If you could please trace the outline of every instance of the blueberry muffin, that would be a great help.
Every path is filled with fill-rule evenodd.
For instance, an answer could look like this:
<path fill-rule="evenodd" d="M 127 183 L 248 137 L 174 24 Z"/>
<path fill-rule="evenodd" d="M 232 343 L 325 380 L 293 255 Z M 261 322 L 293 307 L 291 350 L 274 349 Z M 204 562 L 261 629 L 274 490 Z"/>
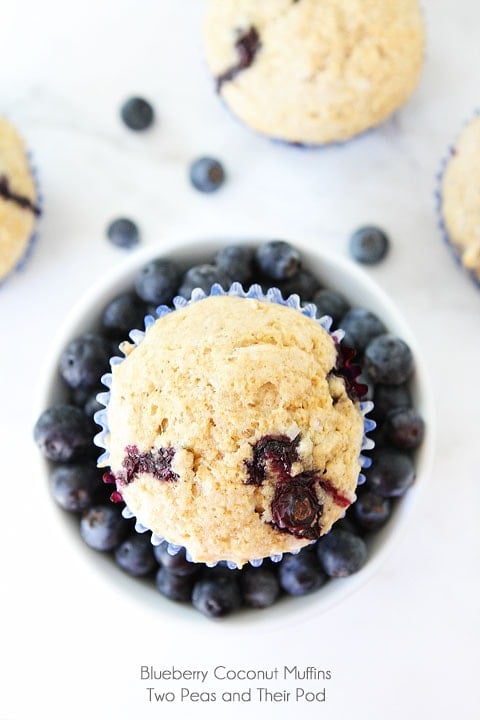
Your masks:
<path fill-rule="evenodd" d="M 40 212 L 38 205 L 37 190 L 25 147 L 24 141 L 13 126 L 4 118 L 0 116 L 0 282 L 13 270 L 18 267 L 32 241 L 37 217 Z"/>
<path fill-rule="evenodd" d="M 316 320 L 313 305 L 307 312 L 298 305 L 294 307 L 269 295 L 234 292 L 218 294 L 177 301 L 177 308 L 153 320 L 137 344 L 123 343 L 124 358 L 113 364 L 103 415 L 97 418 L 106 427 L 98 442 L 108 449 L 99 462 L 109 465 L 120 498 L 142 526 L 173 545 L 186 547 L 192 561 L 213 564 L 223 560 L 240 567 L 246 562 L 301 549 L 325 533 L 355 499 L 364 435 L 363 408 L 349 383 L 336 333 L 330 334 L 326 320 Z"/>
<path fill-rule="evenodd" d="M 446 164 L 441 181 L 440 196 L 442 224 L 446 233 L 447 240 L 452 246 L 462 265 L 480 282 L 480 116 L 476 116 L 461 132 Z"/>
<path fill-rule="evenodd" d="M 205 42 L 207 62 L 216 80 L 218 92 L 227 105 L 246 125 L 268 136 L 299 144 L 322 144 L 346 140 L 380 123 L 406 102 L 418 83 L 424 55 L 424 27 L 418 0 L 284 0 L 209 0 L 205 25 Z"/>

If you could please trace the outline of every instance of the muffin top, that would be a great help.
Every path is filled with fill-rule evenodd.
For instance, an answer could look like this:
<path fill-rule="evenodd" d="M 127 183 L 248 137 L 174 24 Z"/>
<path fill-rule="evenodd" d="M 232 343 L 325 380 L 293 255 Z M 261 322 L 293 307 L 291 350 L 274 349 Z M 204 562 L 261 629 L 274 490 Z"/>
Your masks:
<path fill-rule="evenodd" d="M 441 190 L 443 220 L 450 240 L 456 249 L 465 268 L 473 272 L 480 281 L 480 116 L 476 116 L 461 132 L 444 171 Z"/>
<path fill-rule="evenodd" d="M 23 140 L 14 127 L 4 118 L 0 116 L 0 279 L 14 269 L 25 252 L 35 225 L 35 217 L 39 212 L 36 206 L 37 197 L 35 185 L 31 172 Z"/>
<path fill-rule="evenodd" d="M 269 302 L 226 295 L 208 297 L 162 316 L 149 328 L 140 344 L 124 346 L 125 359 L 113 367 L 107 414 L 109 463 L 122 497 L 140 523 L 171 543 L 187 547 L 193 561 L 212 563 L 225 560 L 241 565 L 247 561 L 298 549 L 328 531 L 355 498 L 364 421 L 358 402 L 350 397 L 338 367 L 337 341 L 318 322 L 293 308 Z"/>
<path fill-rule="evenodd" d="M 222 98 L 242 121 L 261 133 L 291 142 L 319 144 L 347 139 L 383 121 L 407 100 L 418 82 L 424 55 L 424 28 L 418 0 L 296 0 L 209 0 L 205 25 L 205 43 L 207 60 Z"/>

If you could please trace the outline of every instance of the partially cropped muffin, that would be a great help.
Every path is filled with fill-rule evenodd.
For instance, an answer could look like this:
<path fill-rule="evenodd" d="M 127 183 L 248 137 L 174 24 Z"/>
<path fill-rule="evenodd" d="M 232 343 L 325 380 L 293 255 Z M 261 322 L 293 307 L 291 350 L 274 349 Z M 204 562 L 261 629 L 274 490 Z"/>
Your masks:
<path fill-rule="evenodd" d="M 0 282 L 12 271 L 19 267 L 33 241 L 37 218 L 40 212 L 37 187 L 23 139 L 9 121 L 0 116 Z"/>
<path fill-rule="evenodd" d="M 476 117 L 466 125 L 459 136 L 443 171 L 439 196 L 441 216 L 447 240 L 452 246 L 465 269 L 471 273 L 476 280 L 480 283 L 480 115 Z"/>
<path fill-rule="evenodd" d="M 234 114 L 248 126 L 268 136 L 299 144 L 323 144 L 346 140 L 382 122 L 406 102 L 417 85 L 423 63 L 425 38 L 423 18 L 417 0 L 267 0 L 209 0 L 205 25 L 205 43 L 207 62 L 215 78 L 219 94 Z"/>
<path fill-rule="evenodd" d="M 256 298 L 223 293 L 181 304 L 152 323 L 138 344 L 124 344 L 125 359 L 113 364 L 105 410 L 100 418 L 105 427 L 100 441 L 107 449 L 103 462 L 109 466 L 119 494 L 140 525 L 173 545 L 185 546 L 192 561 L 214 564 L 222 560 L 237 565 L 297 550 L 325 534 L 355 499 L 364 433 L 363 408 L 354 391 L 337 338 L 314 316 L 275 300 L 281 294 L 264 296 L 258 287 Z"/>

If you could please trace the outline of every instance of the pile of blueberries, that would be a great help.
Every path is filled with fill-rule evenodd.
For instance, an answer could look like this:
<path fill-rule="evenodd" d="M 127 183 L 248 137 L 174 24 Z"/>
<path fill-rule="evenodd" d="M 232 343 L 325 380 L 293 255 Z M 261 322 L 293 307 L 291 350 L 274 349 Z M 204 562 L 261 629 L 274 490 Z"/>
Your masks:
<path fill-rule="evenodd" d="M 93 329 L 68 343 L 59 360 L 59 381 L 63 388 L 64 402 L 46 409 L 35 424 L 34 438 L 45 458 L 50 461 L 50 488 L 54 499 L 62 509 L 78 518 L 79 533 L 87 545 L 101 553 L 110 553 L 121 570 L 132 576 L 151 580 L 161 594 L 174 601 L 189 603 L 209 617 L 222 617 L 242 608 L 267 608 L 284 596 L 301 596 L 319 589 L 333 578 L 345 577 L 358 571 L 368 559 L 368 539 L 388 522 L 396 503 L 408 490 L 415 479 L 415 451 L 424 439 L 424 423 L 413 403 L 410 387 L 414 366 L 411 350 L 403 340 L 389 333 L 380 318 L 363 307 L 351 307 L 347 299 L 334 289 L 324 287 L 302 262 L 298 250 L 286 241 L 273 240 L 256 247 L 243 244 L 225 246 L 209 262 L 184 269 L 168 258 L 154 259 L 139 269 L 132 288 L 113 298 L 103 310 L 101 321 Z M 208 293 L 214 282 L 228 288 L 234 280 L 246 287 L 255 282 L 265 288 L 277 285 L 285 297 L 293 293 L 317 306 L 318 316 L 329 315 L 345 332 L 344 344 L 354 349 L 367 389 L 366 399 L 374 399 L 373 417 L 378 425 L 372 436 L 376 442 L 364 484 L 358 487 L 357 500 L 326 536 L 296 554 L 286 554 L 278 564 L 266 559 L 260 567 L 245 566 L 240 570 L 231 570 L 220 564 L 213 568 L 188 562 L 183 551 L 170 555 L 165 544 L 153 547 L 148 533 L 136 533 L 133 520 L 122 517 L 122 504 L 110 502 L 111 487 L 102 482 L 102 473 L 96 466 L 98 451 L 92 440 L 99 430 L 92 417 L 100 407 L 95 395 L 105 389 L 100 383 L 101 376 L 110 370 L 109 361 L 132 328 L 143 328 L 143 318 L 159 305 L 170 304 L 176 294 L 189 298 L 194 287 L 200 287 Z"/>

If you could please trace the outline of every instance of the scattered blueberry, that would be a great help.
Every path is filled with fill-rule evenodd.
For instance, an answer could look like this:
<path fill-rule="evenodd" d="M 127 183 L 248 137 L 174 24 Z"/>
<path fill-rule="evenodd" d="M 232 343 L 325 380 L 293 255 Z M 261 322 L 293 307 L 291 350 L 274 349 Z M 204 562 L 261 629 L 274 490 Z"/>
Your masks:
<path fill-rule="evenodd" d="M 98 392 L 104 392 L 106 388 L 102 387 L 99 391 L 94 391 L 87 397 L 83 406 L 84 413 L 93 420 L 94 414 L 98 411 L 104 409 L 104 405 L 99 402 L 97 398 Z"/>
<path fill-rule="evenodd" d="M 212 193 L 218 190 L 223 184 L 225 180 L 225 172 L 223 166 L 217 159 L 210 157 L 199 157 L 190 164 L 189 173 L 190 181 L 194 188 L 203 193 Z"/>
<path fill-rule="evenodd" d="M 140 131 L 144 130 L 152 125 L 155 116 L 153 107 L 148 101 L 140 97 L 132 97 L 125 101 L 120 110 L 121 118 L 126 126 L 131 130 Z"/>
<path fill-rule="evenodd" d="M 376 530 L 383 526 L 390 516 L 392 508 L 391 502 L 389 498 L 385 498 L 371 491 L 361 493 L 352 507 L 355 518 L 360 527 L 368 531 Z M 337 529 L 338 522 L 335 526 Z"/>
<path fill-rule="evenodd" d="M 130 249 L 136 246 L 140 240 L 139 230 L 136 224 L 131 220 L 127 218 L 119 218 L 112 221 L 107 228 L 107 237 L 112 244 L 118 247 L 126 249 Z"/>
<path fill-rule="evenodd" d="M 107 339 L 96 333 L 88 333 L 71 341 L 64 350 L 60 358 L 60 373 L 69 387 L 75 389 L 92 389 L 98 386 L 101 376 L 110 369 L 109 364 L 112 348 L 110 343 Z"/>
<path fill-rule="evenodd" d="M 241 596 L 236 574 L 229 570 L 224 570 L 220 568 L 212 568 L 213 572 L 207 574 L 196 582 L 193 589 L 192 598 L 192 603 L 194 607 L 205 615 L 214 618 L 223 617 L 230 614 L 239 608 L 241 604 Z"/>
<path fill-rule="evenodd" d="M 367 479 L 368 487 L 384 497 L 398 497 L 403 496 L 413 483 L 415 478 L 415 470 L 413 462 L 411 458 L 407 453 L 397 450 L 386 448 L 380 448 L 376 454 L 371 467 L 367 472 Z"/>
<path fill-rule="evenodd" d="M 121 543 L 128 533 L 130 529 L 130 525 L 126 523 L 118 506 L 110 504 L 111 505 L 96 505 L 83 512 L 80 523 L 80 533 L 82 538 L 89 547 L 99 551 L 109 551 L 114 549 Z"/>
<path fill-rule="evenodd" d="M 285 280 L 280 280 L 277 284 L 282 293 L 284 298 L 288 298 L 291 294 L 297 294 L 304 302 L 311 302 L 315 294 L 319 287 L 319 281 L 308 269 L 301 268 L 292 276 Z"/>
<path fill-rule="evenodd" d="M 193 289 L 200 288 L 207 294 L 209 294 L 211 287 L 214 283 L 219 283 L 224 289 L 228 289 L 232 283 L 230 276 L 213 264 L 202 264 L 191 267 L 184 275 L 183 279 L 178 291 L 180 296 L 190 299 Z"/>
<path fill-rule="evenodd" d="M 413 405 L 410 391 L 408 384 L 404 383 L 396 385 L 392 385 L 377 383 L 374 386 L 374 393 L 373 397 L 374 405 L 373 415 L 376 420 L 383 420 L 392 410 L 409 408 Z"/>
<path fill-rule="evenodd" d="M 120 568 L 130 575 L 135 576 L 144 576 L 153 572 L 158 566 L 154 555 L 149 533 L 140 534 L 134 530 L 115 550 L 114 554 L 115 560 Z"/>
<path fill-rule="evenodd" d="M 406 450 L 412 450 L 420 446 L 423 441 L 425 432 L 425 424 L 422 418 L 416 409 L 412 408 L 396 409 L 389 413 L 385 422 L 386 435 L 395 447 Z"/>
<path fill-rule="evenodd" d="M 327 581 L 327 577 L 319 565 L 314 553 L 303 550 L 296 554 L 286 554 L 283 558 L 279 565 L 279 579 L 281 587 L 287 594 L 295 596 L 305 595 L 318 589 Z"/>
<path fill-rule="evenodd" d="M 240 579 L 243 598 L 244 602 L 248 607 L 257 608 L 265 608 L 271 606 L 276 600 L 280 593 L 280 586 L 277 573 L 273 568 L 261 565 L 259 568 L 248 567 L 242 571 Z"/>
<path fill-rule="evenodd" d="M 45 410 L 36 422 L 34 429 L 34 439 L 45 458 L 55 462 L 66 463 L 80 459 L 88 454 L 92 449 L 92 423 L 80 409 L 71 405 L 58 405 Z"/>
<path fill-rule="evenodd" d="M 180 575 L 172 572 L 165 567 L 161 567 L 156 574 L 156 586 L 160 593 L 171 600 L 178 602 L 187 602 L 191 601 L 195 579 L 195 575 Z"/>
<path fill-rule="evenodd" d="M 246 288 L 250 285 L 253 273 L 253 269 L 254 249 L 247 245 L 234 245 L 222 248 L 215 256 L 215 264 L 220 271 L 240 283 Z"/>
<path fill-rule="evenodd" d="M 154 259 L 143 265 L 137 274 L 134 281 L 136 291 L 139 297 L 144 301 L 156 305 L 169 304 L 176 293 L 181 275 L 180 271 L 176 263 L 170 260 L 164 259 Z"/>
<path fill-rule="evenodd" d="M 144 319 L 147 312 L 145 304 L 139 299 L 135 293 L 130 291 L 121 294 L 110 301 L 104 310 L 102 318 L 102 324 L 104 329 L 109 336 L 121 339 L 127 339 L 131 329 L 144 329 Z"/>
<path fill-rule="evenodd" d="M 414 366 L 413 355 L 408 345 L 401 339 L 389 333 L 385 333 L 374 338 L 367 346 L 365 350 L 365 366 L 368 373 L 375 383 L 400 384 L 406 382 L 412 375 Z"/>
<path fill-rule="evenodd" d="M 345 334 L 342 344 L 348 347 L 352 347 L 360 353 L 364 351 L 368 343 L 378 335 L 385 333 L 386 329 L 382 321 L 372 312 L 364 308 L 358 307 L 353 307 L 341 318 L 339 325 Z"/>
<path fill-rule="evenodd" d="M 81 512 L 91 506 L 97 498 L 102 487 L 99 472 L 92 463 L 86 463 L 82 464 L 60 464 L 53 469 L 50 480 L 51 491 L 54 499 L 58 505 L 68 512 Z"/>
<path fill-rule="evenodd" d="M 385 232 L 378 227 L 370 226 L 358 228 L 350 237 L 349 246 L 350 252 L 354 260 L 364 264 L 372 265 L 381 261 L 387 254 L 389 247 L 389 239 Z"/>
<path fill-rule="evenodd" d="M 256 262 L 259 269 L 266 277 L 275 280 L 285 280 L 295 275 L 300 267 L 300 254 L 297 249 L 287 242 L 280 240 L 273 240 L 258 247 L 255 256 Z"/>
<path fill-rule="evenodd" d="M 179 575 L 190 575 L 198 571 L 198 564 L 191 562 L 186 559 L 186 552 L 184 548 L 181 548 L 177 553 L 173 554 L 168 552 L 168 543 L 163 542 L 154 547 L 154 555 L 159 564 L 172 573 Z"/>
<path fill-rule="evenodd" d="M 344 530 L 337 530 L 334 528 L 326 535 L 321 538 L 317 545 L 317 554 L 320 562 L 324 570 L 329 577 L 346 577 L 358 571 L 365 563 L 367 556 L 367 547 L 364 540 L 359 536 Z"/>
<path fill-rule="evenodd" d="M 316 305 L 319 317 L 326 315 L 331 317 L 335 326 L 338 326 L 340 320 L 347 312 L 349 308 L 349 305 L 345 298 L 339 293 L 334 290 L 327 288 L 317 290 L 312 299 L 312 302 Z"/>

